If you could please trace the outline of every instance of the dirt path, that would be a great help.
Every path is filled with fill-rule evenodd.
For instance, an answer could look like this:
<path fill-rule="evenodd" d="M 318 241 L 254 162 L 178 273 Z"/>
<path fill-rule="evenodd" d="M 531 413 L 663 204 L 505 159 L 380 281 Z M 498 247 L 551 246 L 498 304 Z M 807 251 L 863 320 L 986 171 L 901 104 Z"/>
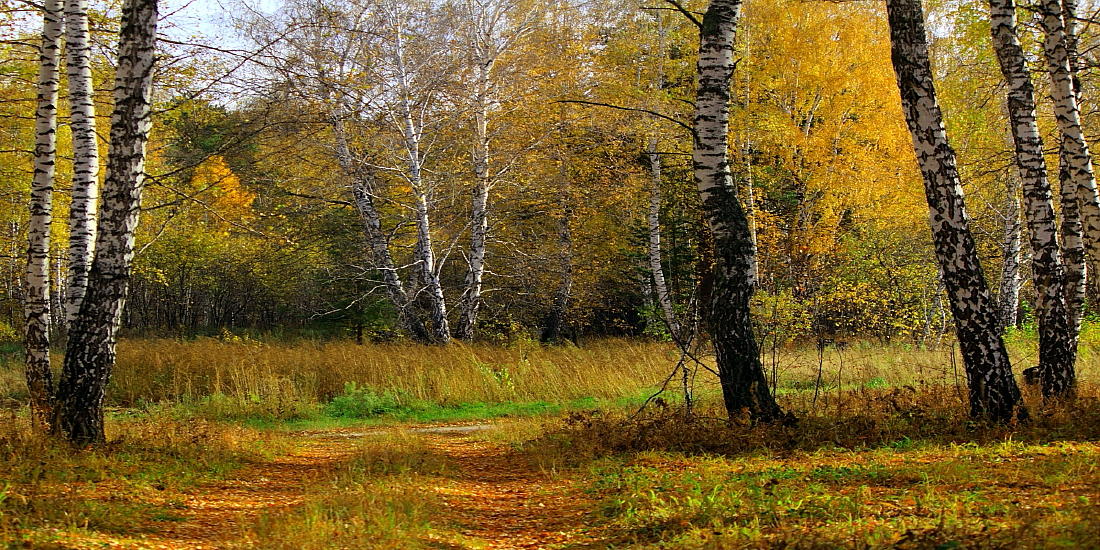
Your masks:
<path fill-rule="evenodd" d="M 303 447 L 291 454 L 277 458 L 272 461 L 248 466 L 222 482 L 201 486 L 182 494 L 182 513 L 187 519 L 176 523 L 161 524 L 157 532 L 146 539 L 151 548 L 176 549 L 180 548 L 203 549 L 223 548 L 231 541 L 241 544 L 248 544 L 242 538 L 260 514 L 288 509 L 302 502 L 305 488 L 324 477 L 355 452 L 355 444 L 348 438 L 303 434 Z"/>
<path fill-rule="evenodd" d="M 426 439 L 433 450 L 454 466 L 448 474 L 438 478 L 435 487 L 424 487 L 439 494 L 445 506 L 445 522 L 457 525 L 463 541 L 471 548 L 504 549 L 531 549 L 561 546 L 587 546 L 592 537 L 585 530 L 584 515 L 589 508 L 587 500 L 566 481 L 555 479 L 541 471 L 522 456 L 501 445 L 477 439 L 473 435 L 485 427 L 449 426 L 412 429 Z M 260 515 L 287 509 L 301 503 L 307 487 L 331 475 L 334 468 L 351 457 L 356 450 L 358 440 L 379 432 L 371 431 L 332 431 L 301 434 L 303 446 L 297 451 L 272 461 L 247 467 L 228 480 L 195 488 L 181 495 L 180 515 L 187 519 L 174 523 L 157 523 L 157 532 L 143 537 L 141 548 L 202 549 L 248 546 L 250 541 L 242 538 Z"/>
<path fill-rule="evenodd" d="M 443 498 L 452 520 L 463 526 L 462 534 L 483 543 L 487 549 L 533 549 L 564 545 L 585 545 L 592 542 L 585 528 L 586 499 L 566 481 L 552 478 L 532 465 L 526 458 L 497 444 L 473 439 L 461 433 L 429 435 L 431 445 L 458 467 L 452 483 L 435 489 Z"/>

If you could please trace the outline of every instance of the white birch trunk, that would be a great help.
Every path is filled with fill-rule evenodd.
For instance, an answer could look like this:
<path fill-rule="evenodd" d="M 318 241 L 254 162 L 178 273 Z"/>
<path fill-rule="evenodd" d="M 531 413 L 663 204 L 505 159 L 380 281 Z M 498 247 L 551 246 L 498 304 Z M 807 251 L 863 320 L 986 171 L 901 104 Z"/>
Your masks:
<path fill-rule="evenodd" d="M 51 408 L 52 378 L 50 363 L 51 298 L 50 293 L 50 228 L 52 220 L 53 187 L 55 182 L 57 113 L 61 40 L 63 20 L 61 0 L 47 0 L 44 6 L 37 84 L 34 167 L 29 206 L 28 243 L 24 298 L 25 326 L 26 377 L 30 399 L 31 419 L 37 427 L 44 428 L 48 425 Z"/>
<path fill-rule="evenodd" d="M 747 415 L 757 421 L 773 421 L 785 417 L 770 391 L 765 377 L 751 320 L 750 303 L 756 280 L 755 253 L 748 221 L 733 184 L 729 151 L 729 115 L 730 85 L 734 70 L 734 41 L 742 5 L 740 0 L 711 0 L 702 21 L 697 69 L 698 83 L 693 121 L 694 139 L 693 155 L 694 175 L 705 216 L 713 236 L 715 261 L 711 275 L 712 287 L 707 316 L 715 348 L 719 378 L 727 411 L 732 420 Z"/>
<path fill-rule="evenodd" d="M 408 72 L 406 68 L 403 31 L 400 21 L 395 18 L 394 39 L 395 65 L 399 88 L 398 116 L 402 128 L 406 153 L 406 176 L 414 195 L 418 239 L 416 248 L 418 265 L 424 280 L 431 309 L 430 313 L 432 325 L 431 330 L 434 340 L 439 343 L 448 343 L 451 339 L 446 302 L 438 273 L 432 241 L 430 217 L 430 190 L 423 177 L 423 160 L 420 149 L 421 129 L 415 119 Z"/>
<path fill-rule="evenodd" d="M 1076 91 L 1074 86 L 1063 16 L 1063 7 L 1060 0 L 1043 0 L 1041 4 L 1042 20 L 1045 36 L 1043 47 L 1051 82 L 1051 91 L 1056 119 L 1064 141 L 1066 166 L 1069 176 L 1075 184 L 1080 206 L 1082 225 L 1090 264 L 1096 265 L 1100 260 L 1100 206 L 1091 154 L 1082 127 Z"/>
<path fill-rule="evenodd" d="M 1002 330 L 1016 326 L 1018 319 L 1019 299 L 1022 279 L 1021 274 L 1021 257 L 1022 253 L 1020 212 L 1018 195 L 1019 191 L 1018 178 L 1010 177 L 1005 180 L 1005 201 L 1002 251 L 1003 257 L 1000 289 L 998 295 L 1001 313 L 1000 317 Z"/>
<path fill-rule="evenodd" d="M 477 74 L 477 91 L 475 100 L 474 145 L 471 157 L 475 181 L 472 194 L 471 215 L 471 242 L 468 257 L 468 267 L 459 322 L 456 332 L 456 338 L 467 340 L 472 339 L 475 332 L 478 312 L 480 308 L 488 235 L 488 206 L 492 180 L 490 173 L 490 140 L 488 128 L 489 112 L 491 101 L 491 71 L 496 59 L 483 52 L 473 58 Z"/>
<path fill-rule="evenodd" d="M 1045 37 L 1043 48 L 1051 83 L 1051 91 L 1056 119 L 1061 132 L 1062 196 L 1064 220 L 1063 227 L 1063 242 L 1071 265 L 1070 282 L 1066 297 L 1073 311 L 1072 318 L 1079 318 L 1079 311 L 1083 303 L 1084 271 L 1077 234 L 1080 233 L 1089 263 L 1096 267 L 1100 261 L 1100 204 L 1091 154 L 1082 127 L 1069 50 L 1070 39 L 1067 35 L 1063 15 L 1063 6 L 1061 0 L 1043 0 L 1040 5 L 1041 19 Z M 1072 396 L 1076 386 L 1075 366 L 1071 363 L 1060 368 L 1049 368 L 1041 365 L 1040 378 L 1044 397 Z M 1076 206 L 1070 198 L 1071 189 L 1076 196 Z"/>
<path fill-rule="evenodd" d="M 1051 186 L 1048 180 L 1042 140 L 1037 122 L 1034 92 L 1024 53 L 1017 35 L 1016 7 L 1014 0 L 989 0 L 993 43 L 1008 89 L 1007 106 L 1015 148 L 1015 157 L 1023 192 L 1024 210 L 1032 252 L 1032 273 L 1037 296 L 1036 310 L 1040 336 L 1039 362 L 1041 371 L 1072 371 L 1076 355 L 1076 337 L 1072 335 L 1065 294 L 1065 273 L 1060 252 Z"/>
<path fill-rule="evenodd" d="M 1059 177 L 1061 188 L 1062 221 L 1061 228 L 1063 249 L 1066 267 L 1066 281 L 1065 294 L 1070 317 L 1071 334 L 1075 339 L 1079 336 L 1086 298 L 1088 264 L 1081 217 L 1081 200 L 1074 182 L 1069 160 L 1070 143 L 1064 136 L 1060 141 L 1060 162 Z M 1063 19 L 1066 38 L 1066 45 L 1074 91 L 1079 105 L 1081 98 L 1081 88 L 1078 76 L 1077 36 L 1076 32 L 1077 10 L 1076 0 L 1063 0 Z"/>
<path fill-rule="evenodd" d="M 56 401 L 54 428 L 78 445 L 91 445 L 104 443 L 103 402 L 106 388 L 116 357 L 117 334 L 128 291 L 134 253 L 135 232 L 139 219 L 148 136 L 151 125 L 151 100 L 158 11 L 157 0 L 127 0 L 123 6 L 119 50 L 114 89 L 114 110 L 112 114 L 108 159 L 95 247 L 96 252 L 89 272 L 88 287 L 79 311 L 69 330 L 69 338 Z"/>
<path fill-rule="evenodd" d="M 91 66 L 91 51 L 87 0 L 67 0 L 65 8 L 66 34 L 66 60 L 70 102 L 74 160 L 69 226 L 68 270 L 64 311 L 66 324 L 71 323 L 78 311 L 86 289 L 88 271 L 94 253 L 95 231 L 99 189 L 98 185 L 99 159 L 96 126 L 93 78 Z"/>
<path fill-rule="evenodd" d="M 1005 422 L 1025 413 L 1020 404 L 1020 393 L 1012 373 L 1008 354 L 1000 334 L 997 312 L 983 275 L 970 228 L 954 153 L 948 142 L 940 108 L 937 101 L 929 58 L 923 11 L 920 0 L 887 0 L 888 16 L 891 36 L 892 56 L 904 114 L 910 131 L 918 164 L 923 176 L 936 255 L 947 291 L 968 380 L 971 417 Z"/>

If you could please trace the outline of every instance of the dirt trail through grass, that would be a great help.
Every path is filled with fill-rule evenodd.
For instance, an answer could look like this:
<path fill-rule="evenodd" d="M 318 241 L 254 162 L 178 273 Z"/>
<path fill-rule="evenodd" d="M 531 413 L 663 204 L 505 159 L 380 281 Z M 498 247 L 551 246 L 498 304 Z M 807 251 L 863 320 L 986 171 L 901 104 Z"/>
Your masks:
<path fill-rule="evenodd" d="M 303 445 L 293 453 L 267 462 L 251 465 L 222 482 L 201 486 L 182 495 L 182 514 L 186 519 L 177 523 L 163 523 L 147 541 L 155 548 L 186 548 L 201 549 L 224 548 L 228 543 L 247 545 L 248 541 L 241 538 L 261 514 L 281 511 L 302 503 L 306 486 L 323 478 L 336 466 L 352 456 L 356 446 L 346 438 L 326 437 L 322 434 L 302 434 Z"/>
<path fill-rule="evenodd" d="M 492 549 L 530 549 L 556 547 L 566 545 L 573 547 L 591 545 L 594 541 L 591 533 L 586 532 L 584 518 L 590 503 L 566 480 L 554 479 L 531 464 L 527 458 L 498 444 L 475 439 L 462 432 L 429 434 L 430 444 L 456 466 L 453 482 L 435 489 L 443 498 L 452 521 L 462 526 L 462 535 Z"/>
<path fill-rule="evenodd" d="M 423 491 L 436 491 L 444 505 L 440 537 L 446 548 L 524 549 L 586 546 L 594 540 L 585 531 L 584 515 L 590 503 L 567 480 L 555 479 L 506 446 L 472 437 L 483 427 L 413 428 L 424 437 L 432 450 L 451 465 L 446 475 L 426 478 L 434 483 Z M 382 430 L 356 431 L 336 430 L 301 433 L 301 447 L 294 453 L 246 468 L 225 481 L 199 487 L 181 496 L 180 515 L 187 519 L 174 523 L 158 523 L 144 539 L 142 547 L 164 549 L 247 547 L 253 542 L 243 537 L 262 515 L 286 511 L 302 503 L 309 485 L 322 481 L 356 453 L 357 441 Z"/>

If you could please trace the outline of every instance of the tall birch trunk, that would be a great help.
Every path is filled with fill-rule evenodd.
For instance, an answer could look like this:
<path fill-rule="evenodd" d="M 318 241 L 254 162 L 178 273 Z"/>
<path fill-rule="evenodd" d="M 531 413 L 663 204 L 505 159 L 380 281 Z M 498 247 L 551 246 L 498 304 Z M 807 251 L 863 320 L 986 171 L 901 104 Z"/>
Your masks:
<path fill-rule="evenodd" d="M 490 172 L 490 141 L 488 127 L 491 85 L 490 77 L 495 60 L 486 55 L 479 55 L 474 57 L 474 64 L 477 71 L 477 91 L 475 99 L 474 144 L 471 158 L 475 181 L 472 193 L 471 216 L 471 241 L 468 258 L 468 266 L 459 320 L 455 336 L 460 339 L 468 340 L 473 338 L 482 296 L 482 284 L 485 268 L 486 248 L 488 237 L 488 211 L 489 195 L 492 184 Z"/>
<path fill-rule="evenodd" d="M 430 342 L 431 338 L 415 306 L 408 296 L 390 251 L 388 238 L 382 229 L 381 216 L 374 202 L 376 183 L 374 174 L 360 166 L 352 155 L 343 120 L 338 113 L 332 116 L 333 135 L 335 140 L 337 161 L 343 171 L 351 180 L 352 200 L 363 226 L 364 234 L 371 251 L 375 265 L 381 274 L 389 298 L 398 314 L 400 325 L 418 342 Z"/>
<path fill-rule="evenodd" d="M 1071 334 L 1075 339 L 1079 337 L 1081 320 L 1083 316 L 1086 297 L 1088 265 L 1087 254 L 1081 218 L 1081 204 L 1070 167 L 1069 153 L 1072 146 L 1064 135 L 1060 142 L 1059 167 L 1060 195 L 1062 210 L 1061 234 L 1066 267 L 1066 283 L 1065 294 L 1070 317 Z M 1077 34 L 1076 35 L 1077 7 L 1076 0 L 1062 0 L 1063 17 L 1067 54 L 1074 91 L 1078 104 L 1080 103 L 1081 89 L 1078 73 Z"/>
<path fill-rule="evenodd" d="M 663 314 L 665 322 L 674 341 L 680 342 L 681 330 L 673 299 L 664 272 L 661 247 L 662 237 L 660 218 L 663 185 L 662 160 L 659 150 L 659 138 L 654 134 L 647 142 L 646 153 L 649 161 L 650 177 L 649 209 L 647 219 L 649 238 L 648 253 L 649 267 L 652 274 L 654 294 Z M 656 99 L 662 91 L 666 83 L 665 70 L 667 31 L 663 18 L 658 14 L 657 21 L 658 38 L 656 55 L 657 61 L 656 72 L 651 92 Z"/>
<path fill-rule="evenodd" d="M 71 323 L 77 314 L 87 286 L 88 271 L 94 252 L 96 217 L 97 213 L 99 160 L 96 125 L 87 0 L 67 0 L 65 10 L 66 32 L 66 61 L 70 100 L 74 158 L 69 228 L 68 270 L 64 310 L 66 323 Z"/>
<path fill-rule="evenodd" d="M 1045 38 L 1043 48 L 1051 83 L 1051 91 L 1056 119 L 1062 136 L 1061 152 L 1063 195 L 1063 209 L 1069 205 L 1068 215 L 1064 220 L 1063 244 L 1066 248 L 1071 267 L 1068 301 L 1075 310 L 1073 318 L 1079 317 L 1078 301 L 1083 290 L 1084 276 L 1077 238 L 1077 221 L 1074 214 L 1079 216 L 1081 233 L 1089 262 L 1095 267 L 1100 261 L 1100 204 L 1091 154 L 1081 126 L 1081 120 L 1068 47 L 1069 42 L 1063 17 L 1063 3 L 1059 0 L 1043 0 L 1040 5 Z M 1057 368 L 1045 366 L 1039 370 L 1043 395 L 1047 397 L 1065 397 L 1075 393 L 1076 377 L 1075 366 L 1071 363 Z M 1076 209 L 1072 203 L 1067 186 L 1076 193 Z"/>
<path fill-rule="evenodd" d="M 1040 369 L 1059 372 L 1072 371 L 1076 356 L 1076 338 L 1071 332 L 1071 324 L 1066 302 L 1064 269 L 1061 258 L 1052 192 L 1048 179 L 1042 141 L 1036 117 L 1036 105 L 1031 78 L 1017 32 L 1016 8 L 1014 0 L 989 0 L 993 43 L 1008 89 L 1007 104 L 1018 172 L 1023 192 L 1024 210 L 1032 252 L 1032 274 L 1037 296 L 1036 310 L 1039 327 L 1040 346 L 1039 355 Z"/>
<path fill-rule="evenodd" d="M 948 142 L 935 92 L 929 58 L 921 0 L 887 0 L 893 63 L 899 88 L 902 107 L 911 134 L 917 160 L 924 179 L 934 245 L 949 299 L 968 380 L 971 417 L 1006 422 L 1018 414 L 1026 414 L 1020 404 L 1020 393 L 1012 373 L 1009 358 L 999 330 L 996 309 L 986 284 L 970 229 L 954 153 Z"/>
<path fill-rule="evenodd" d="M 693 154 L 694 174 L 705 216 L 714 238 L 714 261 L 707 319 L 714 343 L 724 402 L 731 420 L 747 415 L 757 421 L 773 421 L 781 418 L 783 414 L 771 393 L 760 360 L 759 351 L 751 321 L 750 302 L 755 286 L 755 253 L 748 220 L 734 188 L 729 160 L 729 116 L 730 84 L 735 66 L 733 53 L 736 29 L 742 5 L 741 0 L 711 0 L 702 20 L 699 55 L 697 63 L 698 85 L 693 123 L 694 143 Z"/>
<path fill-rule="evenodd" d="M 37 87 L 34 164 L 29 207 L 28 244 L 24 297 L 26 373 L 32 422 L 38 427 L 45 428 L 49 421 L 51 408 L 52 378 L 50 359 L 51 298 L 50 287 L 50 228 L 52 220 L 52 204 L 56 162 L 56 141 L 60 54 L 63 19 L 61 0 L 48 0 L 44 5 Z"/>
<path fill-rule="evenodd" d="M 417 232 L 418 236 L 416 251 L 418 265 L 421 272 L 430 304 L 431 330 L 434 340 L 438 343 L 448 343 L 451 338 L 446 302 L 438 273 L 432 241 L 430 217 L 430 190 L 423 177 L 423 160 L 420 149 L 421 129 L 416 123 L 411 96 L 409 77 L 405 62 L 403 31 L 400 21 L 395 21 L 394 31 L 395 62 L 399 84 L 399 114 L 407 157 L 406 177 L 414 194 Z"/>
<path fill-rule="evenodd" d="M 135 232 L 139 219 L 147 144 L 151 121 L 150 112 L 158 10 L 157 0 L 127 0 L 123 7 L 118 58 L 114 89 L 114 111 L 112 115 L 106 175 L 95 247 L 96 252 L 89 273 L 87 290 L 79 311 L 70 328 L 67 348 L 56 400 L 54 428 L 78 446 L 104 443 L 103 399 L 116 356 L 117 334 L 128 290 L 134 253 Z"/>

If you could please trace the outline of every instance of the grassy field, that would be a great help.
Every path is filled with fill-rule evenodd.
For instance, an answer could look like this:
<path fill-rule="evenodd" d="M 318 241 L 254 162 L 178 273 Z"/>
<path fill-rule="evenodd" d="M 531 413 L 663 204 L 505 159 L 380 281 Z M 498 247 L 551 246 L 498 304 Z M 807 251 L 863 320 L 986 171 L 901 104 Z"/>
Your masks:
<path fill-rule="evenodd" d="M 1050 411 L 1025 387 L 1034 420 L 1023 426 L 981 426 L 965 419 L 963 373 L 952 349 L 854 343 L 841 349 L 784 349 L 766 359 L 783 405 L 801 418 L 797 426 L 735 426 L 722 421 L 715 387 L 704 368 L 695 375 L 696 417 L 685 421 L 676 383 L 640 415 L 636 408 L 664 382 L 679 356 L 666 343 L 608 340 L 577 347 L 545 348 L 532 343 L 438 347 L 207 340 L 131 340 L 123 343 L 110 397 L 109 446 L 77 451 L 31 434 L 15 405 L 23 398 L 18 349 L 0 349 L 0 420 L 0 547 L 89 548 L 111 545 L 127 548 L 191 548 L 187 533 L 219 533 L 219 546 L 249 548 L 469 548 L 525 544 L 529 547 L 704 548 L 886 548 L 1100 548 L 1100 341 L 1090 329 L 1082 341 L 1081 398 L 1067 407 Z M 426 422 L 484 421 L 490 418 L 497 428 L 463 435 L 419 435 L 406 428 Z M 239 492 L 268 504 L 222 516 L 210 515 L 197 502 Z M 1018 371 L 1034 356 L 1034 340 L 1023 333 L 1008 338 Z M 575 513 L 575 529 L 539 528 L 538 522 Z M 531 527 L 505 527 L 517 505 Z"/>

